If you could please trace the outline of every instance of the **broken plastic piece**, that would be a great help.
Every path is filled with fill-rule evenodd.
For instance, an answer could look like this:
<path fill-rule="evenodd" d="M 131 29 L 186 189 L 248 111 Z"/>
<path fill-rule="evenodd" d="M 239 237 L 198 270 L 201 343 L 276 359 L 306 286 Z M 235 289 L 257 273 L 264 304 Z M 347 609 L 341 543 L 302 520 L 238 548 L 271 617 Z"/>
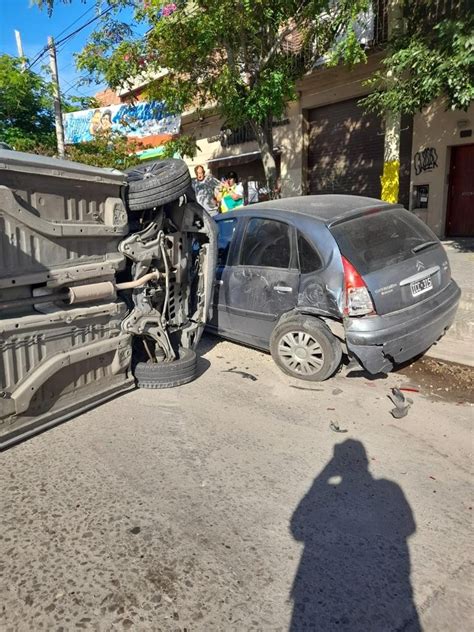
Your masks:
<path fill-rule="evenodd" d="M 395 387 L 396 388 L 392 388 L 392 392 L 388 396 L 395 406 L 390 412 L 394 418 L 400 419 L 406 416 L 410 407 L 413 403 L 412 399 L 406 398 L 400 389 Z"/>

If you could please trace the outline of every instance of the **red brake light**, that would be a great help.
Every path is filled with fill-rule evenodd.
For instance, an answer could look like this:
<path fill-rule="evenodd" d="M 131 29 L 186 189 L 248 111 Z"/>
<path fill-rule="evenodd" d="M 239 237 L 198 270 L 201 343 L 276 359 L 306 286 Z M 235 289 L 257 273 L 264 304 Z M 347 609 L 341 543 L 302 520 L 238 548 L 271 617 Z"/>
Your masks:
<path fill-rule="evenodd" d="M 366 287 L 366 285 L 362 278 L 353 265 L 344 257 L 342 257 L 342 261 L 344 270 L 344 275 L 345 285 L 346 289 L 353 288 Z"/>
<path fill-rule="evenodd" d="M 343 311 L 344 315 L 353 316 L 372 314 L 376 313 L 367 287 L 361 276 L 353 265 L 344 257 L 342 258 L 344 273 L 344 306 Z"/>

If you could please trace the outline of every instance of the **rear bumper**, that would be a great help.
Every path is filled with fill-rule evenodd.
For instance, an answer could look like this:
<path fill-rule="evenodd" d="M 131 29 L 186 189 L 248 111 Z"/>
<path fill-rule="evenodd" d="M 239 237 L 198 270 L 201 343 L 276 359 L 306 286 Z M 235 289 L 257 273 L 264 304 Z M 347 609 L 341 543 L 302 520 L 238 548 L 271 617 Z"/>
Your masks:
<path fill-rule="evenodd" d="M 345 323 L 347 348 L 350 352 L 357 357 L 366 370 L 373 374 L 390 371 L 394 365 L 408 360 L 425 351 L 442 336 L 453 323 L 461 294 L 460 288 L 452 280 L 449 285 L 435 297 L 411 307 L 388 315 L 347 319 Z"/>

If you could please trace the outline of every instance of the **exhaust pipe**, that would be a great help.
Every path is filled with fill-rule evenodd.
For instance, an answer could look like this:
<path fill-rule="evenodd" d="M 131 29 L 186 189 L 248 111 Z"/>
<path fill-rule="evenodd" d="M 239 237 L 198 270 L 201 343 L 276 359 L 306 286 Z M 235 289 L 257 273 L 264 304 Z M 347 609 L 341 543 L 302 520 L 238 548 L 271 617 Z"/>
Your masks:
<path fill-rule="evenodd" d="M 70 305 L 102 300 L 114 300 L 117 296 L 117 291 L 136 288 L 144 285 L 151 280 L 160 278 L 160 273 L 156 271 L 147 274 L 133 281 L 116 284 L 109 282 L 102 282 L 65 288 L 59 292 L 52 294 L 47 294 L 1 302 L 0 309 L 47 303 L 55 301 L 63 301 Z"/>
<path fill-rule="evenodd" d="M 69 304 L 74 304 L 94 301 L 95 300 L 115 300 L 117 291 L 136 288 L 144 285 L 149 281 L 155 279 L 159 279 L 160 275 L 158 271 L 149 273 L 133 281 L 116 284 L 110 282 L 106 282 L 70 287 L 68 291 L 68 296 Z"/>

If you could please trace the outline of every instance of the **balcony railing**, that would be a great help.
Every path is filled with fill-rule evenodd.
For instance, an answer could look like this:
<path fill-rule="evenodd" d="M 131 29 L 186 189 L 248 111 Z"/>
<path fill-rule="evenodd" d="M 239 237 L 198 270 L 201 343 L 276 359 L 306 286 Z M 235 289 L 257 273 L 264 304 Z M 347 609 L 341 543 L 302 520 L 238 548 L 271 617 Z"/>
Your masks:
<path fill-rule="evenodd" d="M 227 147 L 257 140 L 255 134 L 250 125 L 245 125 L 235 130 L 227 129 L 221 130 L 220 137 L 221 147 Z M 284 118 L 273 122 L 273 128 L 289 124 L 289 118 Z"/>

